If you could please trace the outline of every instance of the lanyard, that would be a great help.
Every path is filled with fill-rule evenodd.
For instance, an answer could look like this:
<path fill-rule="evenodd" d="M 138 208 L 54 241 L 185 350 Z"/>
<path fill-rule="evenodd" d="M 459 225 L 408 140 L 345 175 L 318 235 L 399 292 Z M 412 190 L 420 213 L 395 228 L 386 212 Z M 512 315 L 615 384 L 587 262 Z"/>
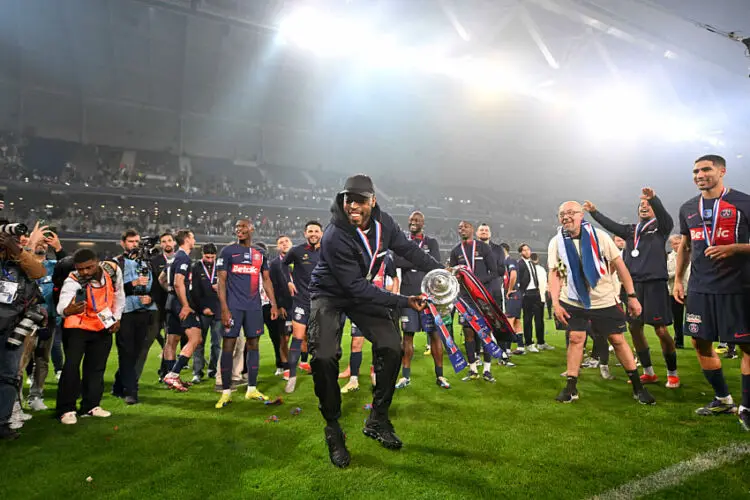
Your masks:
<path fill-rule="evenodd" d="M 656 218 L 652 218 L 641 226 L 640 221 L 636 226 L 634 236 L 634 249 L 638 249 L 638 247 L 643 231 L 649 226 L 653 224 L 656 220 Z"/>
<path fill-rule="evenodd" d="M 91 302 L 93 309 L 94 313 L 97 313 L 98 311 L 93 291 L 93 287 L 89 284 L 87 284 L 86 287 L 87 294 L 90 294 Z M 107 279 L 105 276 L 105 286 L 104 284 L 105 292 L 105 306 L 108 302 L 108 292 Z"/>
<path fill-rule="evenodd" d="M 421 250 L 424 244 L 424 237 L 420 238 L 417 238 L 413 236 L 411 237 L 412 241 L 417 241 L 419 242 L 418 245 Z"/>
<path fill-rule="evenodd" d="M 370 262 L 366 279 L 371 281 L 372 273 L 377 256 L 381 246 L 381 239 L 382 235 L 381 230 L 381 224 L 377 221 L 375 221 L 375 233 L 376 247 L 374 251 L 371 247 L 367 236 L 361 229 L 357 228 L 357 232 L 364 245 L 370 260 Z"/>
<path fill-rule="evenodd" d="M 201 264 L 205 273 L 208 278 L 209 276 L 210 284 L 213 285 L 214 283 L 214 279 L 216 272 L 216 265 L 214 264 L 212 268 L 212 272 L 210 274 L 208 271 L 203 260 L 201 260 Z"/>
<path fill-rule="evenodd" d="M 721 201 L 728 191 L 724 188 L 719 198 L 714 201 L 711 217 L 712 221 L 710 231 L 708 228 L 705 221 L 703 203 L 703 196 L 700 197 L 699 202 L 699 212 L 703 229 L 704 238 L 708 247 L 714 246 L 714 244 L 716 233 L 716 227 L 718 222 L 719 210 L 719 206 Z"/>
<path fill-rule="evenodd" d="M 472 240 L 471 260 L 470 269 L 473 273 L 474 272 L 475 262 L 475 258 L 476 240 Z M 464 243 L 461 243 L 461 249 L 467 266 L 469 263 L 470 262 L 468 258 L 464 247 Z"/>

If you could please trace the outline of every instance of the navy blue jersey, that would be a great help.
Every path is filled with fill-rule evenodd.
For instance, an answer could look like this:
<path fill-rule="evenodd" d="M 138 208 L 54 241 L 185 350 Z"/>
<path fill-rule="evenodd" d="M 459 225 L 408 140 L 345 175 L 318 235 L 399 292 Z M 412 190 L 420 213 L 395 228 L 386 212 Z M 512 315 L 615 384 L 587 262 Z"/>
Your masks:
<path fill-rule="evenodd" d="M 230 309 L 243 310 L 262 310 L 260 290 L 260 277 L 263 272 L 269 270 L 265 254 L 256 248 L 243 246 L 235 243 L 223 248 L 217 260 L 217 269 L 227 273 L 226 284 L 227 305 Z"/>
<path fill-rule="evenodd" d="M 174 285 L 176 275 L 184 275 L 186 290 L 189 290 L 191 264 L 191 260 L 188 254 L 182 249 L 178 249 L 171 264 L 168 269 L 168 284 L 169 292 L 173 293 L 175 292 Z"/>
<path fill-rule="evenodd" d="M 396 267 L 402 269 L 401 284 L 401 294 L 409 296 L 422 294 L 421 283 L 426 273 L 419 270 L 408 260 L 396 255 L 394 258 Z M 425 235 L 418 236 L 408 235 L 409 239 L 419 245 L 420 249 L 431 256 L 439 262 L 441 260 L 439 246 L 437 240 Z"/>
<path fill-rule="evenodd" d="M 311 274 L 318 262 L 320 255 L 320 246 L 316 249 L 308 244 L 301 244 L 290 249 L 283 261 L 283 265 L 291 267 L 291 277 L 297 291 L 297 295 L 294 299 L 309 303 L 310 299 L 309 287 Z"/>
<path fill-rule="evenodd" d="M 521 288 L 518 279 L 517 268 L 518 264 L 516 260 L 509 256 L 504 259 L 504 261 L 506 272 L 504 276 L 504 289 L 508 292 L 512 272 L 516 270 L 516 281 L 513 290 L 509 291 L 517 291 Z"/>
<path fill-rule="evenodd" d="M 746 244 L 750 242 L 750 195 L 731 189 L 721 200 L 714 214 L 714 199 L 703 201 L 703 215 L 699 210 L 700 195 L 689 200 L 681 207 L 679 217 L 681 234 L 690 238 L 691 248 L 691 272 L 688 284 L 688 291 L 709 294 L 729 294 L 747 292 L 750 288 L 750 257 L 746 254 L 737 254 L 721 260 L 707 258 L 704 253 L 709 246 L 706 240 L 707 231 L 709 238 L 714 237 L 714 245 Z M 704 233 L 704 221 L 707 229 Z"/>
<path fill-rule="evenodd" d="M 476 240 L 472 240 L 468 242 L 463 242 L 458 245 L 451 251 L 449 266 L 466 265 L 485 286 L 489 286 L 495 278 L 499 277 L 497 266 L 497 260 L 495 255 L 491 249 L 486 243 Z"/>

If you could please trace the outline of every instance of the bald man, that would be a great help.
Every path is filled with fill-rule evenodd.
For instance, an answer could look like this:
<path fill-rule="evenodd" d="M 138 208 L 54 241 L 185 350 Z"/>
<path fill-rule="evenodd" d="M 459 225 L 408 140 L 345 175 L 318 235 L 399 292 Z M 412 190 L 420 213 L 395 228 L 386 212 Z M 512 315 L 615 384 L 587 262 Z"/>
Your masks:
<path fill-rule="evenodd" d="M 633 396 L 640 404 L 654 404 L 655 400 L 642 384 L 632 352 L 626 342 L 623 333 L 627 330 L 626 316 L 616 300 L 617 284 L 610 266 L 614 268 L 627 293 L 629 308 L 636 315 L 640 314 L 641 306 L 636 296 L 632 279 L 612 239 L 606 232 L 594 228 L 584 219 L 582 206 L 573 200 L 560 205 L 558 216 L 561 226 L 550 242 L 548 250 L 549 286 L 555 316 L 559 322 L 567 327 L 570 337 L 567 355 L 567 385 L 556 398 L 557 402 L 570 403 L 578 399 L 577 381 L 583 356 L 586 327 L 590 324 L 591 335 L 607 337 L 632 384 Z"/>

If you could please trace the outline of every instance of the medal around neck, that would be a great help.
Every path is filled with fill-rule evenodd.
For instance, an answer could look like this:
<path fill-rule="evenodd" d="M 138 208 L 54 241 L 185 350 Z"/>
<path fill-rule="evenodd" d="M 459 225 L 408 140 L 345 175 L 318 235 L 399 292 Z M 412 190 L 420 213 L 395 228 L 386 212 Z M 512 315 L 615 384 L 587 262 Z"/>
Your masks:
<path fill-rule="evenodd" d="M 637 249 L 633 249 L 631 252 L 631 256 L 634 258 L 636 258 L 640 255 L 640 251 Z"/>

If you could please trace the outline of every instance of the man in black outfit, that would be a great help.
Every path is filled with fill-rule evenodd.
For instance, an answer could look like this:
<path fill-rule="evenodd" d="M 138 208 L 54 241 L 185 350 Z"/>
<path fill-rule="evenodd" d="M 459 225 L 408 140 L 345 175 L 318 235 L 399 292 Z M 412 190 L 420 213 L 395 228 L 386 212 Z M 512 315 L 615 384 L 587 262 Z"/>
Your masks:
<path fill-rule="evenodd" d="M 363 430 L 365 435 L 379 441 L 387 449 L 400 449 L 403 444 L 395 433 L 388 416 L 402 357 L 401 338 L 398 325 L 398 308 L 408 307 L 421 312 L 427 304 L 420 296 L 404 296 L 388 292 L 375 286 L 372 281 L 389 249 L 413 263 L 417 269 L 426 272 L 443 267 L 403 234 L 396 222 L 377 205 L 373 183 L 369 176 L 359 174 L 348 178 L 343 191 L 338 194 L 331 209 L 332 216 L 322 238 L 320 259 L 312 274 L 310 283 L 311 309 L 308 325 L 309 346 L 313 357 L 311 363 L 315 389 L 321 412 L 326 421 L 325 434 L 331 462 L 338 467 L 348 467 L 350 458 L 338 420 L 341 414 L 341 395 L 338 380 L 342 333 L 341 314 L 346 314 L 359 328 L 373 345 L 375 374 L 378 382 L 373 391 L 372 410 Z"/>
<path fill-rule="evenodd" d="M 269 331 L 276 356 L 276 375 L 281 377 L 288 368 L 289 340 L 291 329 L 292 300 L 287 283 L 287 279 L 284 273 L 282 265 L 283 259 L 292 247 L 291 239 L 287 235 L 282 235 L 277 238 L 277 247 L 278 255 L 269 263 L 269 270 L 278 308 L 278 318 L 273 321 L 275 331 Z M 264 320 L 266 315 L 264 310 Z"/>
<path fill-rule="evenodd" d="M 620 224 L 606 217 L 588 200 L 583 206 L 602 227 L 625 240 L 624 262 L 632 277 L 637 295 L 643 309 L 640 316 L 629 318 L 630 331 L 637 354 L 644 371 L 641 380 L 645 385 L 659 382 L 653 368 L 649 348 L 644 332 L 644 325 L 652 325 L 659 339 L 667 368 L 667 388 L 678 388 L 680 384 L 677 368 L 677 360 L 675 343 L 667 330 L 667 326 L 672 324 L 672 309 L 669 295 L 666 244 L 674 225 L 673 220 L 651 187 L 644 187 L 638 209 L 639 224 Z"/>
<path fill-rule="evenodd" d="M 518 251 L 521 256 L 517 266 L 518 280 L 522 294 L 523 327 L 526 347 L 526 352 L 536 353 L 552 348 L 545 342 L 544 333 L 544 304 L 540 289 L 540 282 L 536 265 L 532 262 L 531 257 L 532 252 L 530 246 L 525 243 L 519 246 Z M 536 329 L 537 344 L 533 343 L 533 328 Z"/>

